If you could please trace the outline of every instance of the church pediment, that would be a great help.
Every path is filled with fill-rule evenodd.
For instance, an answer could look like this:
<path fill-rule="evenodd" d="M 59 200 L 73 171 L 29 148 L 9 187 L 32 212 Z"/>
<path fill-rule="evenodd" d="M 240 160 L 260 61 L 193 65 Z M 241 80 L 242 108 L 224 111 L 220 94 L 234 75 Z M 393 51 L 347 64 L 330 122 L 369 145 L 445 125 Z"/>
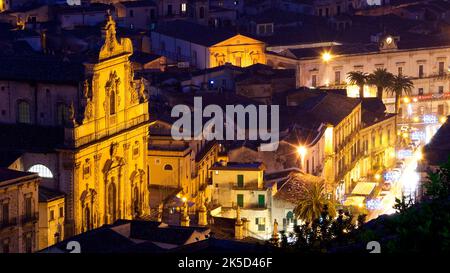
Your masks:
<path fill-rule="evenodd" d="M 102 35 L 104 39 L 104 43 L 100 51 L 99 56 L 99 61 L 103 60 L 126 54 L 133 54 L 133 49 L 131 40 L 127 38 L 122 38 L 118 42 L 116 35 L 116 24 L 111 15 L 112 14 L 107 14 L 107 20 L 105 25 L 102 29 Z"/>
<path fill-rule="evenodd" d="M 243 44 L 264 44 L 264 42 L 258 40 L 239 34 L 236 35 L 226 40 L 214 45 L 213 47 L 224 46 L 236 45 Z"/>

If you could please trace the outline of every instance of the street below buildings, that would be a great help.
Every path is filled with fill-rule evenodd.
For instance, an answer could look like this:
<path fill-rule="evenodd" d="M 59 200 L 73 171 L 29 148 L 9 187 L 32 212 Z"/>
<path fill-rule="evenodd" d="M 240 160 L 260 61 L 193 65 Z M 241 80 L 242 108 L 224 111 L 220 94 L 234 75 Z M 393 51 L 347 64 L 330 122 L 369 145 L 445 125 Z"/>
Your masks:
<path fill-rule="evenodd" d="M 384 191 L 383 189 L 376 198 L 378 204 L 370 209 L 366 220 L 374 219 L 383 214 L 391 214 L 395 213 L 394 205 L 397 198 L 401 199 L 404 195 L 407 202 L 411 201 L 415 203 L 420 180 L 420 176 L 416 170 L 419 162 L 422 158 L 422 149 L 424 144 L 428 143 L 439 127 L 438 125 L 422 127 L 419 131 L 423 137 L 421 140 L 421 145 L 414 150 L 405 150 L 409 153 L 402 153 L 399 151 L 406 151 L 401 149 L 397 151 L 397 162 L 402 161 L 404 166 L 401 169 L 401 174 L 392 184 L 391 189 Z"/>

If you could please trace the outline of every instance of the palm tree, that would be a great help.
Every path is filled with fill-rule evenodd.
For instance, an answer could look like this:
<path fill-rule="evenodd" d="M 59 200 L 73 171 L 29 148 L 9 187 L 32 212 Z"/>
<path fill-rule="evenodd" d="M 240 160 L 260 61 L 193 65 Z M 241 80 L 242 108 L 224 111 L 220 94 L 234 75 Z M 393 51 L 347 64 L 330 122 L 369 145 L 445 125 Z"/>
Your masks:
<path fill-rule="evenodd" d="M 388 72 L 386 68 L 377 68 L 374 72 L 368 75 L 368 83 L 377 87 L 377 98 L 382 99 L 383 95 L 383 90 L 391 86 L 393 79 L 394 75 L 392 73 Z"/>
<path fill-rule="evenodd" d="M 321 217 L 321 215 L 325 206 L 327 206 L 330 216 L 334 217 L 336 214 L 335 206 L 334 202 L 326 197 L 325 184 L 324 179 L 319 181 L 315 181 L 301 182 L 302 187 L 301 189 L 300 200 L 297 205 L 294 209 L 294 213 L 296 217 L 310 224 L 315 220 Z M 294 179 L 299 179 L 297 178 L 294 177 Z"/>
<path fill-rule="evenodd" d="M 395 113 L 399 113 L 398 112 L 400 101 L 399 99 L 404 95 L 410 95 L 414 86 L 412 81 L 409 78 L 402 75 L 395 75 L 397 76 L 393 76 L 392 82 L 390 86 L 388 87 L 388 91 L 389 93 L 394 95 L 395 97 Z"/>
<path fill-rule="evenodd" d="M 347 79 L 348 79 L 350 84 L 355 85 L 357 85 L 359 88 L 359 97 L 362 98 L 364 97 L 364 86 L 367 82 L 368 76 L 368 74 L 360 71 L 352 71 L 347 74 Z"/>

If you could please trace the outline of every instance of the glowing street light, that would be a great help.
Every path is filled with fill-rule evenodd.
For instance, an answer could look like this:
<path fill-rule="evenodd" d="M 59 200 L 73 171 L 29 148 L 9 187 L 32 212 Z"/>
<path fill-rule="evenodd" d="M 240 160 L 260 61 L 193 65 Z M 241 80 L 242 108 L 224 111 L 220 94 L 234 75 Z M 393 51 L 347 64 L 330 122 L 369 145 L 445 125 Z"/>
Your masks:
<path fill-rule="evenodd" d="M 297 152 L 301 157 L 303 160 L 305 156 L 306 155 L 307 151 L 306 147 L 302 146 L 300 146 L 297 148 Z"/>
<path fill-rule="evenodd" d="M 321 57 L 324 62 L 329 62 L 333 57 L 331 53 L 327 51 L 323 52 Z"/>
<path fill-rule="evenodd" d="M 409 102 L 410 104 L 410 98 L 406 97 L 403 98 L 404 103 L 408 104 Z"/>
<path fill-rule="evenodd" d="M 439 123 L 443 123 L 442 124 L 446 122 L 447 121 L 447 117 L 446 116 L 442 116 L 443 117 L 440 117 L 439 121 L 441 122 Z"/>
<path fill-rule="evenodd" d="M 377 175 L 376 173 L 374 177 L 375 179 L 375 180 L 379 181 L 381 179 L 381 175 L 377 173 Z"/>

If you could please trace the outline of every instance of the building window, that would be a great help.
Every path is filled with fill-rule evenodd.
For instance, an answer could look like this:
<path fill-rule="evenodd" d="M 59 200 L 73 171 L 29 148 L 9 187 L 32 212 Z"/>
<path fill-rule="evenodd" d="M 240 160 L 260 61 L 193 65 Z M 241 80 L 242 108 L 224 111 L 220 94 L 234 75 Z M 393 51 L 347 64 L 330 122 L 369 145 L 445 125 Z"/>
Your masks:
<path fill-rule="evenodd" d="M 261 194 L 259 194 L 258 197 L 258 207 L 260 208 L 264 208 L 265 206 L 265 195 Z"/>
<path fill-rule="evenodd" d="M 186 3 L 181 3 L 181 6 L 180 11 L 181 9 L 181 14 L 185 14 L 187 10 L 187 6 Z"/>
<path fill-rule="evenodd" d="M 255 222 L 258 227 L 258 231 L 265 231 L 265 218 L 263 217 L 257 217 L 259 218 L 255 218 Z"/>
<path fill-rule="evenodd" d="M 438 92 L 439 94 L 443 94 L 444 92 L 444 86 L 439 86 L 438 88 Z"/>
<path fill-rule="evenodd" d="M 399 76 L 403 74 L 403 67 L 398 67 L 398 74 Z"/>
<path fill-rule="evenodd" d="M 202 19 L 205 17 L 205 11 L 204 7 L 200 7 L 199 12 L 199 18 Z"/>
<path fill-rule="evenodd" d="M 5 226 L 9 224 L 9 204 L 7 203 L 3 203 L 2 206 L 2 220 L 1 225 Z"/>
<path fill-rule="evenodd" d="M 50 215 L 49 220 L 51 221 L 55 220 L 54 210 L 50 210 Z"/>
<path fill-rule="evenodd" d="M 18 123 L 23 123 L 30 124 L 31 122 L 30 104 L 27 102 L 22 100 L 18 102 Z"/>
<path fill-rule="evenodd" d="M 116 96 L 114 91 L 113 89 L 110 93 L 110 115 L 114 115 L 116 112 Z"/>
<path fill-rule="evenodd" d="M 138 141 L 135 141 L 135 142 L 132 149 L 132 154 L 133 158 L 135 158 L 139 156 L 140 150 L 140 146 Z"/>
<path fill-rule="evenodd" d="M 439 62 L 439 68 L 438 70 L 439 76 L 443 76 L 445 73 L 445 66 L 444 62 Z"/>
<path fill-rule="evenodd" d="M 60 207 L 59 210 L 59 218 L 65 217 L 64 216 L 64 207 Z"/>
<path fill-rule="evenodd" d="M 32 198 L 30 197 L 25 197 L 25 218 L 29 220 L 33 219 L 32 218 Z"/>
<path fill-rule="evenodd" d="M 237 174 L 237 187 L 241 187 L 240 188 L 244 187 L 244 175 L 239 174 L 238 176 Z"/>
<path fill-rule="evenodd" d="M 192 55 L 192 61 L 194 66 L 198 65 L 197 64 L 197 51 L 193 50 Z"/>
<path fill-rule="evenodd" d="M 424 67 L 421 63 L 421 65 L 419 65 L 419 69 L 418 74 L 419 78 L 423 78 L 424 76 Z"/>
<path fill-rule="evenodd" d="M 418 90 L 418 94 L 421 95 L 423 95 L 424 91 L 424 89 L 423 88 L 419 88 Z"/>
<path fill-rule="evenodd" d="M 340 84 L 341 80 L 341 75 L 340 71 L 335 71 L 335 84 L 338 85 Z"/>
<path fill-rule="evenodd" d="M 32 253 L 32 235 L 33 234 L 30 233 L 26 234 L 25 239 L 25 249 L 26 253 Z"/>
<path fill-rule="evenodd" d="M 237 194 L 237 206 L 242 207 L 244 206 L 244 195 L 242 194 Z"/>
<path fill-rule="evenodd" d="M 173 169 L 172 165 L 168 164 L 167 164 L 164 166 L 164 170 L 170 171 L 173 170 Z"/>
<path fill-rule="evenodd" d="M 439 104 L 438 107 L 438 115 L 444 115 L 444 104 Z"/>
<path fill-rule="evenodd" d="M 83 178 L 85 179 L 89 177 L 90 175 L 90 165 L 89 160 L 86 160 L 85 164 L 83 166 Z"/>
<path fill-rule="evenodd" d="M 168 4 L 167 9 L 167 15 L 170 16 L 173 14 L 172 5 L 170 4 Z"/>
<path fill-rule="evenodd" d="M 316 87 L 317 85 L 317 75 L 312 75 L 311 84 L 312 87 Z"/>
<path fill-rule="evenodd" d="M 69 108 L 64 104 L 58 104 L 57 107 L 57 123 L 58 125 L 62 125 L 66 124 L 69 120 Z"/>
<path fill-rule="evenodd" d="M 110 184 L 108 187 L 108 211 L 110 218 L 111 216 L 109 224 L 115 221 L 117 217 L 117 205 L 116 197 L 117 199 L 116 187 L 114 183 L 114 180 L 112 179 Z"/>
<path fill-rule="evenodd" d="M 10 249 L 9 244 L 10 244 L 9 239 L 4 239 L 2 243 L 2 253 L 10 253 Z"/>
<path fill-rule="evenodd" d="M 155 10 L 154 9 L 150 9 L 150 19 L 154 20 L 155 18 Z"/>
<path fill-rule="evenodd" d="M 28 169 L 28 172 L 31 172 L 38 173 L 39 176 L 45 178 L 53 178 L 53 175 L 49 168 L 41 164 L 38 164 L 34 165 Z"/>
<path fill-rule="evenodd" d="M 130 10 L 129 13 L 129 17 L 134 17 L 134 10 Z"/>
<path fill-rule="evenodd" d="M 241 57 L 240 56 L 235 58 L 236 62 L 236 66 L 241 67 Z"/>

